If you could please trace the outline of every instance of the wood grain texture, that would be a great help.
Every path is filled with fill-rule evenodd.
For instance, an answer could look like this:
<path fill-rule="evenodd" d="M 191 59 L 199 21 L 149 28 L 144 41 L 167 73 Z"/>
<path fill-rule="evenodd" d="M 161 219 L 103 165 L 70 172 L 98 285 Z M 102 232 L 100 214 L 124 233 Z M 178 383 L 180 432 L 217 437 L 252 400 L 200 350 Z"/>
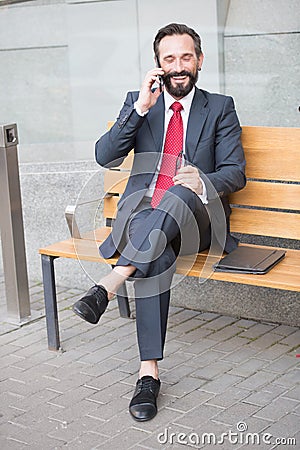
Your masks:
<path fill-rule="evenodd" d="M 231 231 L 244 234 L 250 234 L 292 239 L 300 239 L 300 215 L 295 213 L 288 213 L 272 211 L 238 208 L 233 208 L 230 220 Z"/>
<path fill-rule="evenodd" d="M 230 202 L 233 204 L 248 206 L 253 206 L 269 208 L 273 208 L 300 211 L 300 184 L 291 184 L 271 182 L 266 182 L 248 181 L 246 187 L 240 191 L 230 195 Z"/>
<path fill-rule="evenodd" d="M 286 257 L 266 275 L 250 275 L 222 273 L 214 272 L 211 267 L 205 274 L 209 279 L 239 283 L 295 291 L 300 291 L 299 275 L 300 269 L 300 252 L 296 250 L 287 250 Z M 102 241 L 93 239 L 68 239 L 40 249 L 38 253 L 54 256 L 96 262 L 104 262 L 111 265 L 117 262 L 117 256 L 109 259 L 102 258 L 99 253 L 99 246 Z M 190 258 L 179 258 L 177 264 L 177 273 L 188 276 L 192 276 L 200 278 L 203 277 L 203 269 L 207 256 L 207 251 L 197 255 L 194 264 L 191 264 Z M 106 228 L 97 230 L 97 236 L 105 238 L 109 230 Z"/>
<path fill-rule="evenodd" d="M 245 189 L 231 195 L 230 200 L 233 205 L 231 220 L 231 231 L 240 233 L 294 239 L 300 239 L 300 215 L 296 212 L 300 211 L 300 185 L 294 182 L 300 182 L 300 128 L 243 127 L 242 138 L 247 164 L 247 177 L 261 181 L 249 180 Z M 179 258 L 177 264 L 177 272 L 186 276 L 205 277 L 211 279 L 295 291 L 300 291 L 300 251 L 288 249 L 286 257 L 267 274 L 263 275 L 250 275 L 222 273 L 214 272 L 211 267 L 211 261 L 207 259 L 207 251 L 197 255 L 191 263 L 190 258 Z M 69 239 L 49 245 L 39 250 L 39 254 L 113 264 L 117 263 L 117 256 L 108 260 L 101 258 L 98 250 L 99 244 L 110 234 L 110 227 L 103 227 L 84 234 L 83 239 Z M 105 197 L 103 214 L 105 218 L 115 218 L 117 203 L 125 188 L 133 160 L 133 151 L 118 168 L 107 170 L 104 175 L 104 186 L 105 192 L 110 194 Z M 204 272 L 202 268 L 208 269 Z M 112 126 L 113 122 L 108 125 Z"/>
<path fill-rule="evenodd" d="M 105 193 L 111 193 L 115 194 L 116 193 L 121 194 L 124 192 L 129 176 L 129 172 L 125 171 L 113 170 L 107 170 L 104 175 L 104 189 Z"/>
<path fill-rule="evenodd" d="M 299 181 L 300 167 L 300 128 L 270 127 L 242 127 L 242 143 L 244 148 L 247 165 L 246 166 L 246 174 L 248 178 L 252 178 L 274 180 Z"/>

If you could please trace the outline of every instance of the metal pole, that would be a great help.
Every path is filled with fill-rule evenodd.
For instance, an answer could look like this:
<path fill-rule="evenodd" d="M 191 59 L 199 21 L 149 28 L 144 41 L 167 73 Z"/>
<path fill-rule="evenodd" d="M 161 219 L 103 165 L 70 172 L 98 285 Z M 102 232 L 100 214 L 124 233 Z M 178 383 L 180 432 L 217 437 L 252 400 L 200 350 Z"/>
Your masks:
<path fill-rule="evenodd" d="M 20 186 L 17 148 L 18 140 L 17 127 L 15 123 L 7 125 L 0 125 L 0 203 L 1 207 L 0 214 L 0 221 L 3 261 L 8 321 L 21 324 L 30 320 L 31 316 L 27 270 L 24 235 L 23 221 Z"/>

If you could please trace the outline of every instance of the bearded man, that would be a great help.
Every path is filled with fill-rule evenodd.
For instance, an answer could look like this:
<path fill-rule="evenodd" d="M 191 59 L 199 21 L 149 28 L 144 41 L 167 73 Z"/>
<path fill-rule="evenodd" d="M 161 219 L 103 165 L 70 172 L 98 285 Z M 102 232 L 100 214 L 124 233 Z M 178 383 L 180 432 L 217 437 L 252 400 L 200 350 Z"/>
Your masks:
<path fill-rule="evenodd" d="M 133 148 L 134 152 L 133 167 L 124 193 L 118 204 L 118 210 L 111 234 L 100 247 L 102 257 L 111 258 L 116 252 L 120 255 L 116 267 L 94 286 L 72 307 L 75 313 L 90 323 L 97 323 L 110 301 L 127 278 L 135 281 L 135 292 L 137 335 L 141 364 L 136 388 L 129 406 L 130 413 L 136 421 L 145 421 L 153 418 L 157 412 L 157 398 L 160 388 L 158 361 L 163 359 L 170 297 L 170 289 L 178 255 L 194 253 L 209 248 L 212 237 L 211 217 L 208 209 L 217 199 L 222 206 L 224 215 L 224 250 L 229 252 L 236 248 L 237 242 L 230 234 L 229 222 L 230 208 L 227 195 L 243 188 L 246 184 L 244 155 L 240 139 L 241 131 L 232 97 L 207 92 L 196 87 L 199 72 L 202 67 L 204 57 L 201 47 L 201 39 L 195 31 L 186 25 L 172 23 L 160 29 L 155 38 L 153 47 L 156 66 L 147 73 L 139 92 L 129 92 L 115 125 L 96 142 L 96 160 L 103 167 L 118 166 Z M 158 82 L 160 87 L 153 87 Z"/>

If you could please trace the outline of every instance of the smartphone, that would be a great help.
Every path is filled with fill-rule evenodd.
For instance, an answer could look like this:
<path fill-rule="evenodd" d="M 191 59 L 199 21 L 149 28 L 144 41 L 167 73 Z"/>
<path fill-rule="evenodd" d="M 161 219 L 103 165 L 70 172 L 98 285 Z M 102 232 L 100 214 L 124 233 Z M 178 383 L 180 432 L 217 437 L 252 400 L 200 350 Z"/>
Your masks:
<path fill-rule="evenodd" d="M 159 80 L 159 87 L 161 93 L 163 89 L 163 80 L 162 76 L 158 76 Z M 160 64 L 158 57 L 156 55 L 156 59 L 157 67 L 161 68 L 159 67 L 161 67 Z"/>

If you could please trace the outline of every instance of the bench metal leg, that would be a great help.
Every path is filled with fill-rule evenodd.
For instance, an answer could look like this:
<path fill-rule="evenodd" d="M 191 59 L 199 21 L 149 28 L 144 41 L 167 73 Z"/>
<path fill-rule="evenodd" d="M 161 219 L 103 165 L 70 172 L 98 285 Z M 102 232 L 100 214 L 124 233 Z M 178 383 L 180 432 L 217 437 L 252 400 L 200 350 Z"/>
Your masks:
<path fill-rule="evenodd" d="M 122 317 L 130 318 L 130 314 L 131 314 L 129 303 L 127 290 L 125 284 L 123 284 L 119 289 L 117 294 L 117 298 L 120 315 Z"/>
<path fill-rule="evenodd" d="M 59 329 L 57 307 L 57 302 L 55 281 L 54 262 L 55 257 L 46 255 L 41 255 L 42 263 L 43 284 L 44 288 L 44 295 L 46 318 L 47 330 L 48 342 L 48 346 L 49 350 L 58 350 L 60 346 Z"/>

